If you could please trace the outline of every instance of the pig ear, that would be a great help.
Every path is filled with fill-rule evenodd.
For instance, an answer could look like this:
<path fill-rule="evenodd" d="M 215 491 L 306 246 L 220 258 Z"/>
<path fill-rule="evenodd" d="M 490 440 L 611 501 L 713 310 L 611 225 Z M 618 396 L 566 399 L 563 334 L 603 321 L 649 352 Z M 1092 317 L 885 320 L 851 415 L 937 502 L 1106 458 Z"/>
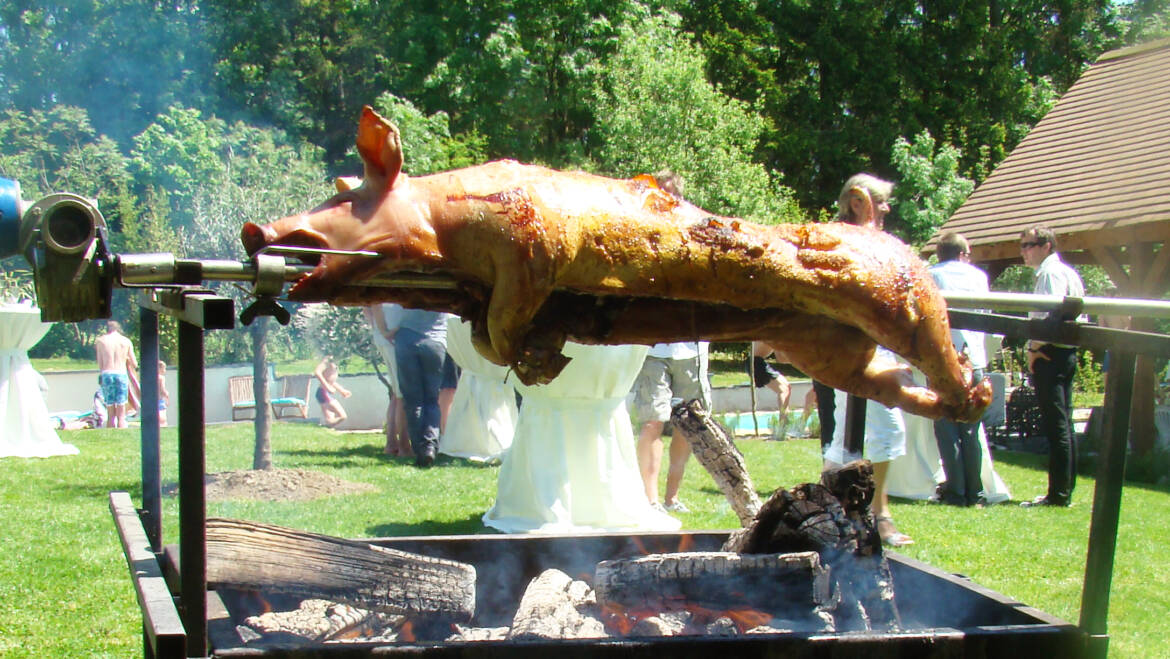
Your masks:
<path fill-rule="evenodd" d="M 401 169 L 403 160 L 400 137 L 397 128 L 387 120 L 379 115 L 369 106 L 364 106 L 361 116 L 356 143 L 360 155 L 365 165 L 365 180 L 373 184 L 381 186 L 388 190 L 392 188 Z"/>

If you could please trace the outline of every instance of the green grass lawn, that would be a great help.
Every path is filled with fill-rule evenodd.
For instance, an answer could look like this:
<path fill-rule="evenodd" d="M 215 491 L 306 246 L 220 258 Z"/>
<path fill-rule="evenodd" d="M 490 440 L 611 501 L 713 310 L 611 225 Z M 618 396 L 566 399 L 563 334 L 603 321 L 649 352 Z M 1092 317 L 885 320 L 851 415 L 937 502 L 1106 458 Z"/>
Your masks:
<path fill-rule="evenodd" d="M 63 439 L 81 448 L 81 455 L 46 459 L 0 459 L 0 500 L 5 528 L 0 546 L 0 657 L 141 657 L 141 617 L 108 508 L 107 492 L 126 489 L 137 503 L 141 501 L 138 435 L 133 431 L 95 430 L 62 433 Z M 230 502 L 209 504 L 209 515 L 248 519 L 346 537 L 486 532 L 480 519 L 494 499 L 497 469 L 443 458 L 433 470 L 417 470 L 407 461 L 382 455 L 380 434 L 345 434 L 305 424 L 277 423 L 273 435 L 275 465 L 324 471 L 346 480 L 373 484 L 377 492 L 293 503 Z M 1025 510 L 1010 504 L 975 511 L 895 500 L 894 512 L 901 528 L 918 541 L 903 553 L 949 571 L 965 574 L 978 583 L 1074 623 L 1078 621 L 1094 479 L 1082 475 L 1072 509 Z M 1165 548 L 1170 532 L 1170 495 L 1165 488 L 1131 485 L 1125 490 L 1110 608 L 1111 657 L 1167 657 L 1163 636 L 1170 628 L 1170 553 Z M 810 439 L 779 443 L 743 439 L 739 443 L 760 494 L 815 479 L 819 472 L 818 444 Z M 681 494 L 694 513 L 681 516 L 685 529 L 725 529 L 737 525 L 733 512 L 705 472 L 692 461 Z M 209 426 L 207 433 L 207 471 L 246 469 L 251 465 L 251 425 Z M 1039 494 L 1047 481 L 1040 456 L 1001 451 L 996 467 L 1017 499 Z M 163 430 L 164 482 L 176 481 L 176 431 Z M 164 502 L 165 542 L 177 542 L 177 500 L 168 496 Z"/>

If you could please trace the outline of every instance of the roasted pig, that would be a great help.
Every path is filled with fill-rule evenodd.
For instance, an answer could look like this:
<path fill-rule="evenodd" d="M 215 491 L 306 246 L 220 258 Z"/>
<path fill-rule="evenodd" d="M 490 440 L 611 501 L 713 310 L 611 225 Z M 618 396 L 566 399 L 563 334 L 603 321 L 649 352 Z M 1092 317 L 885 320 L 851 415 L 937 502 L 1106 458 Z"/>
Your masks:
<path fill-rule="evenodd" d="M 340 192 L 315 209 L 262 226 L 247 222 L 241 241 L 250 255 L 272 244 L 374 252 L 378 257 L 328 253 L 287 292 L 290 299 L 356 305 L 387 301 L 453 312 L 472 322 L 477 349 L 490 361 L 509 366 L 526 385 L 551 381 L 568 361 L 560 351 L 566 339 L 592 344 L 651 343 L 699 339 L 767 341 L 804 373 L 837 388 L 930 418 L 978 419 L 992 398 L 989 382 L 971 382 L 969 365 L 951 346 L 945 303 L 922 263 L 902 242 L 880 231 L 838 223 L 766 226 L 714 215 L 660 190 L 649 177 L 621 180 L 502 161 L 427 176 L 409 177 L 401 173 L 402 153 L 398 129 L 367 107 L 360 120 L 356 145 L 366 168 L 360 186 L 339 185 Z M 392 288 L 370 284 L 385 273 L 418 273 L 456 283 L 454 289 Z M 876 343 L 888 347 L 927 375 L 928 388 L 914 386 L 906 367 L 873 359 Z"/>

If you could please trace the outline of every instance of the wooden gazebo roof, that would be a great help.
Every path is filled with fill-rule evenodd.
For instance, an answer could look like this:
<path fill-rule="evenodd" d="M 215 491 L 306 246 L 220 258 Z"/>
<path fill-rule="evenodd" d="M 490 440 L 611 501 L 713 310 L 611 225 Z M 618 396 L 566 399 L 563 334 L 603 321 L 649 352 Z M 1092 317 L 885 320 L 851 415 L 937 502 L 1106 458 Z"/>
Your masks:
<path fill-rule="evenodd" d="M 931 239 L 923 251 L 932 253 L 939 234 L 959 230 L 971 244 L 972 260 L 996 274 L 1006 266 L 1021 263 L 1018 234 L 1033 224 L 1046 224 L 1057 233 L 1060 250 L 1068 262 L 1101 264 L 1121 290 L 1130 296 L 1159 297 L 1165 291 L 1170 250 L 1156 247 L 1170 240 L 1170 38 L 1103 54 Z"/>

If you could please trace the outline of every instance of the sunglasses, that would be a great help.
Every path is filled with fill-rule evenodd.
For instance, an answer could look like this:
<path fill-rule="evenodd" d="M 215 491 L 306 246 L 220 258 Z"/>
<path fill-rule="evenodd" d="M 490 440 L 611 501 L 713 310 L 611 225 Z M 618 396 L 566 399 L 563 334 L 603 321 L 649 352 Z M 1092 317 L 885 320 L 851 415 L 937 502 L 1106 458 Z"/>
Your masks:
<path fill-rule="evenodd" d="M 1020 249 L 1038 247 L 1047 243 L 1043 241 L 1028 241 L 1020 243 Z"/>

